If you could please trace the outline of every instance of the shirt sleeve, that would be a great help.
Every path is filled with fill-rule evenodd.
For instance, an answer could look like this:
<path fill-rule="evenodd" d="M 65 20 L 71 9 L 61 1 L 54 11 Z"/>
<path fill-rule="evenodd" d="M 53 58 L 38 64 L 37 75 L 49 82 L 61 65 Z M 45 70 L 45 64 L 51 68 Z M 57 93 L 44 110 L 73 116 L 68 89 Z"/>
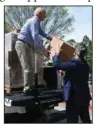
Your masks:
<path fill-rule="evenodd" d="M 53 59 L 53 66 L 58 70 L 62 70 L 66 71 L 69 70 L 77 68 L 76 67 L 76 63 L 72 61 L 64 62 L 57 61 L 59 60 L 59 57 L 58 56 L 54 56 Z"/>
<path fill-rule="evenodd" d="M 51 41 L 53 39 L 51 37 L 42 30 L 41 25 L 39 29 L 39 34 L 45 38 Z"/>
<path fill-rule="evenodd" d="M 42 51 L 45 49 L 43 45 L 42 41 L 39 36 L 39 22 L 38 24 L 37 20 L 34 20 L 31 24 L 30 26 L 31 34 L 33 38 L 35 46 L 39 47 Z"/>

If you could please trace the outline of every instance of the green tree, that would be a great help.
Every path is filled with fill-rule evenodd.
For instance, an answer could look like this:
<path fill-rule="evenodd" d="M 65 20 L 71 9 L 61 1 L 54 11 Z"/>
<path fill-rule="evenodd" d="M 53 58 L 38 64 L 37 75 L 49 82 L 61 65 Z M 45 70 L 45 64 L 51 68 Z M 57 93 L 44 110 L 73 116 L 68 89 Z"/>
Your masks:
<path fill-rule="evenodd" d="M 93 53 L 92 48 L 93 50 L 92 46 L 92 42 L 86 34 L 83 38 L 83 39 L 80 44 L 84 44 L 87 48 L 87 54 L 86 59 L 91 69 L 92 69 L 92 57 L 93 59 L 92 55 L 92 51 Z"/>
<path fill-rule="evenodd" d="M 4 32 L 7 33 L 11 31 L 12 29 L 11 25 L 10 27 L 9 25 L 5 20 L 4 23 Z"/>
<path fill-rule="evenodd" d="M 86 34 L 83 38 L 82 43 L 86 45 L 88 47 L 90 45 L 91 41 L 87 35 Z"/>
<path fill-rule="evenodd" d="M 74 17 L 69 15 L 68 11 L 66 7 L 56 7 L 52 6 L 50 7 L 44 6 L 45 10 L 46 8 L 47 13 L 47 17 L 43 23 L 41 24 L 43 29 L 48 33 L 52 35 L 53 34 L 55 34 L 61 37 L 64 37 L 65 35 L 66 34 L 73 31 L 72 25 L 74 21 Z M 15 7 L 11 6 L 7 6 L 9 7 L 5 7 L 5 20 L 11 27 L 12 25 L 13 30 L 14 28 L 18 28 L 17 29 L 22 27 L 28 18 L 31 18 L 33 15 L 34 10 L 37 8 L 36 6 L 32 7 L 23 6 L 25 7 L 19 6 L 20 7 L 16 6 Z"/>
<path fill-rule="evenodd" d="M 92 54 L 93 50 L 92 45 L 92 41 L 90 39 L 90 42 L 88 46 L 88 51 L 86 59 L 91 69 L 92 69 L 92 62 L 93 58 Z"/>
<path fill-rule="evenodd" d="M 75 47 L 77 43 L 76 42 L 74 39 L 71 39 L 66 42 L 68 43 L 72 46 Z"/>

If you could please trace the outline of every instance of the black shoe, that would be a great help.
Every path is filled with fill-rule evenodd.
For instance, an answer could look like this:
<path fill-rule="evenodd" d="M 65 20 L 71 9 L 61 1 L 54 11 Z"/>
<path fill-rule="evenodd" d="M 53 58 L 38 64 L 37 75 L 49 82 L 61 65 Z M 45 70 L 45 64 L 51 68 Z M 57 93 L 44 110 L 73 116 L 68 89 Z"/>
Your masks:
<path fill-rule="evenodd" d="M 30 88 L 22 91 L 26 94 L 32 94 L 32 89 L 31 90 Z"/>
<path fill-rule="evenodd" d="M 32 96 L 36 95 L 36 89 L 32 88 L 34 89 L 28 88 L 30 89 L 23 90 L 24 93 L 28 95 L 34 95 Z"/>

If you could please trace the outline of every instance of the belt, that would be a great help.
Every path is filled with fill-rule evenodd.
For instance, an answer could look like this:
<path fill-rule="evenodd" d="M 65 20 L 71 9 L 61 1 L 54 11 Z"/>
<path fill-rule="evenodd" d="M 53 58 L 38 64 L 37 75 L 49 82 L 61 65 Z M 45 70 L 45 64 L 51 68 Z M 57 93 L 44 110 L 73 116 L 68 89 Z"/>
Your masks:
<path fill-rule="evenodd" d="M 30 45 L 26 42 L 24 40 L 18 39 L 20 41 L 28 45 L 30 49 L 31 46 L 32 45 Z"/>

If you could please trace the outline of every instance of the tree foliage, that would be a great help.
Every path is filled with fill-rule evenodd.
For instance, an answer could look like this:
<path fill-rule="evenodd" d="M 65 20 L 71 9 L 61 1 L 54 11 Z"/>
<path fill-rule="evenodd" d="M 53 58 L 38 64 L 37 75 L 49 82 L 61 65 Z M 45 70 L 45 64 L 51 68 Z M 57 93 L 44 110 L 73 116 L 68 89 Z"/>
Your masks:
<path fill-rule="evenodd" d="M 12 29 L 12 27 L 7 23 L 9 22 L 4 21 L 4 32 L 7 33 L 11 31 Z"/>
<path fill-rule="evenodd" d="M 66 42 L 68 43 L 72 46 L 75 47 L 77 43 L 76 42 L 74 39 L 71 39 Z"/>
<path fill-rule="evenodd" d="M 92 46 L 92 42 L 87 35 L 85 35 L 80 43 L 78 43 L 73 39 L 68 40 L 67 42 L 70 44 L 72 44 L 70 45 L 76 48 L 78 45 L 82 45 L 82 44 L 86 46 L 87 48 L 87 53 L 86 60 L 88 64 L 90 67 L 91 70 L 92 68 L 92 57 L 93 59 L 92 54 L 93 50 Z"/>
<path fill-rule="evenodd" d="M 42 27 L 47 33 L 51 34 L 55 34 L 61 37 L 64 37 L 68 32 L 72 32 L 73 30 L 72 25 L 74 21 L 74 17 L 70 16 L 66 7 L 58 7 L 50 6 L 52 7 L 45 6 L 43 7 L 46 9 L 47 15 L 47 17 L 44 22 L 43 20 Z M 15 7 L 17 6 L 12 7 L 14 6 L 8 6 L 6 7 L 5 8 L 5 20 L 13 29 L 15 28 L 17 29 L 22 27 L 28 18 L 31 18 L 33 15 L 34 10 L 39 6 L 35 7 L 37 6 L 30 7 L 24 6 Z"/>
<path fill-rule="evenodd" d="M 88 52 L 87 53 L 86 59 L 90 67 L 91 69 L 92 67 L 92 57 L 93 59 L 92 55 L 92 51 L 93 53 L 92 48 L 92 42 L 86 34 L 83 38 L 82 42 L 79 44 L 85 44 L 87 48 Z"/>

